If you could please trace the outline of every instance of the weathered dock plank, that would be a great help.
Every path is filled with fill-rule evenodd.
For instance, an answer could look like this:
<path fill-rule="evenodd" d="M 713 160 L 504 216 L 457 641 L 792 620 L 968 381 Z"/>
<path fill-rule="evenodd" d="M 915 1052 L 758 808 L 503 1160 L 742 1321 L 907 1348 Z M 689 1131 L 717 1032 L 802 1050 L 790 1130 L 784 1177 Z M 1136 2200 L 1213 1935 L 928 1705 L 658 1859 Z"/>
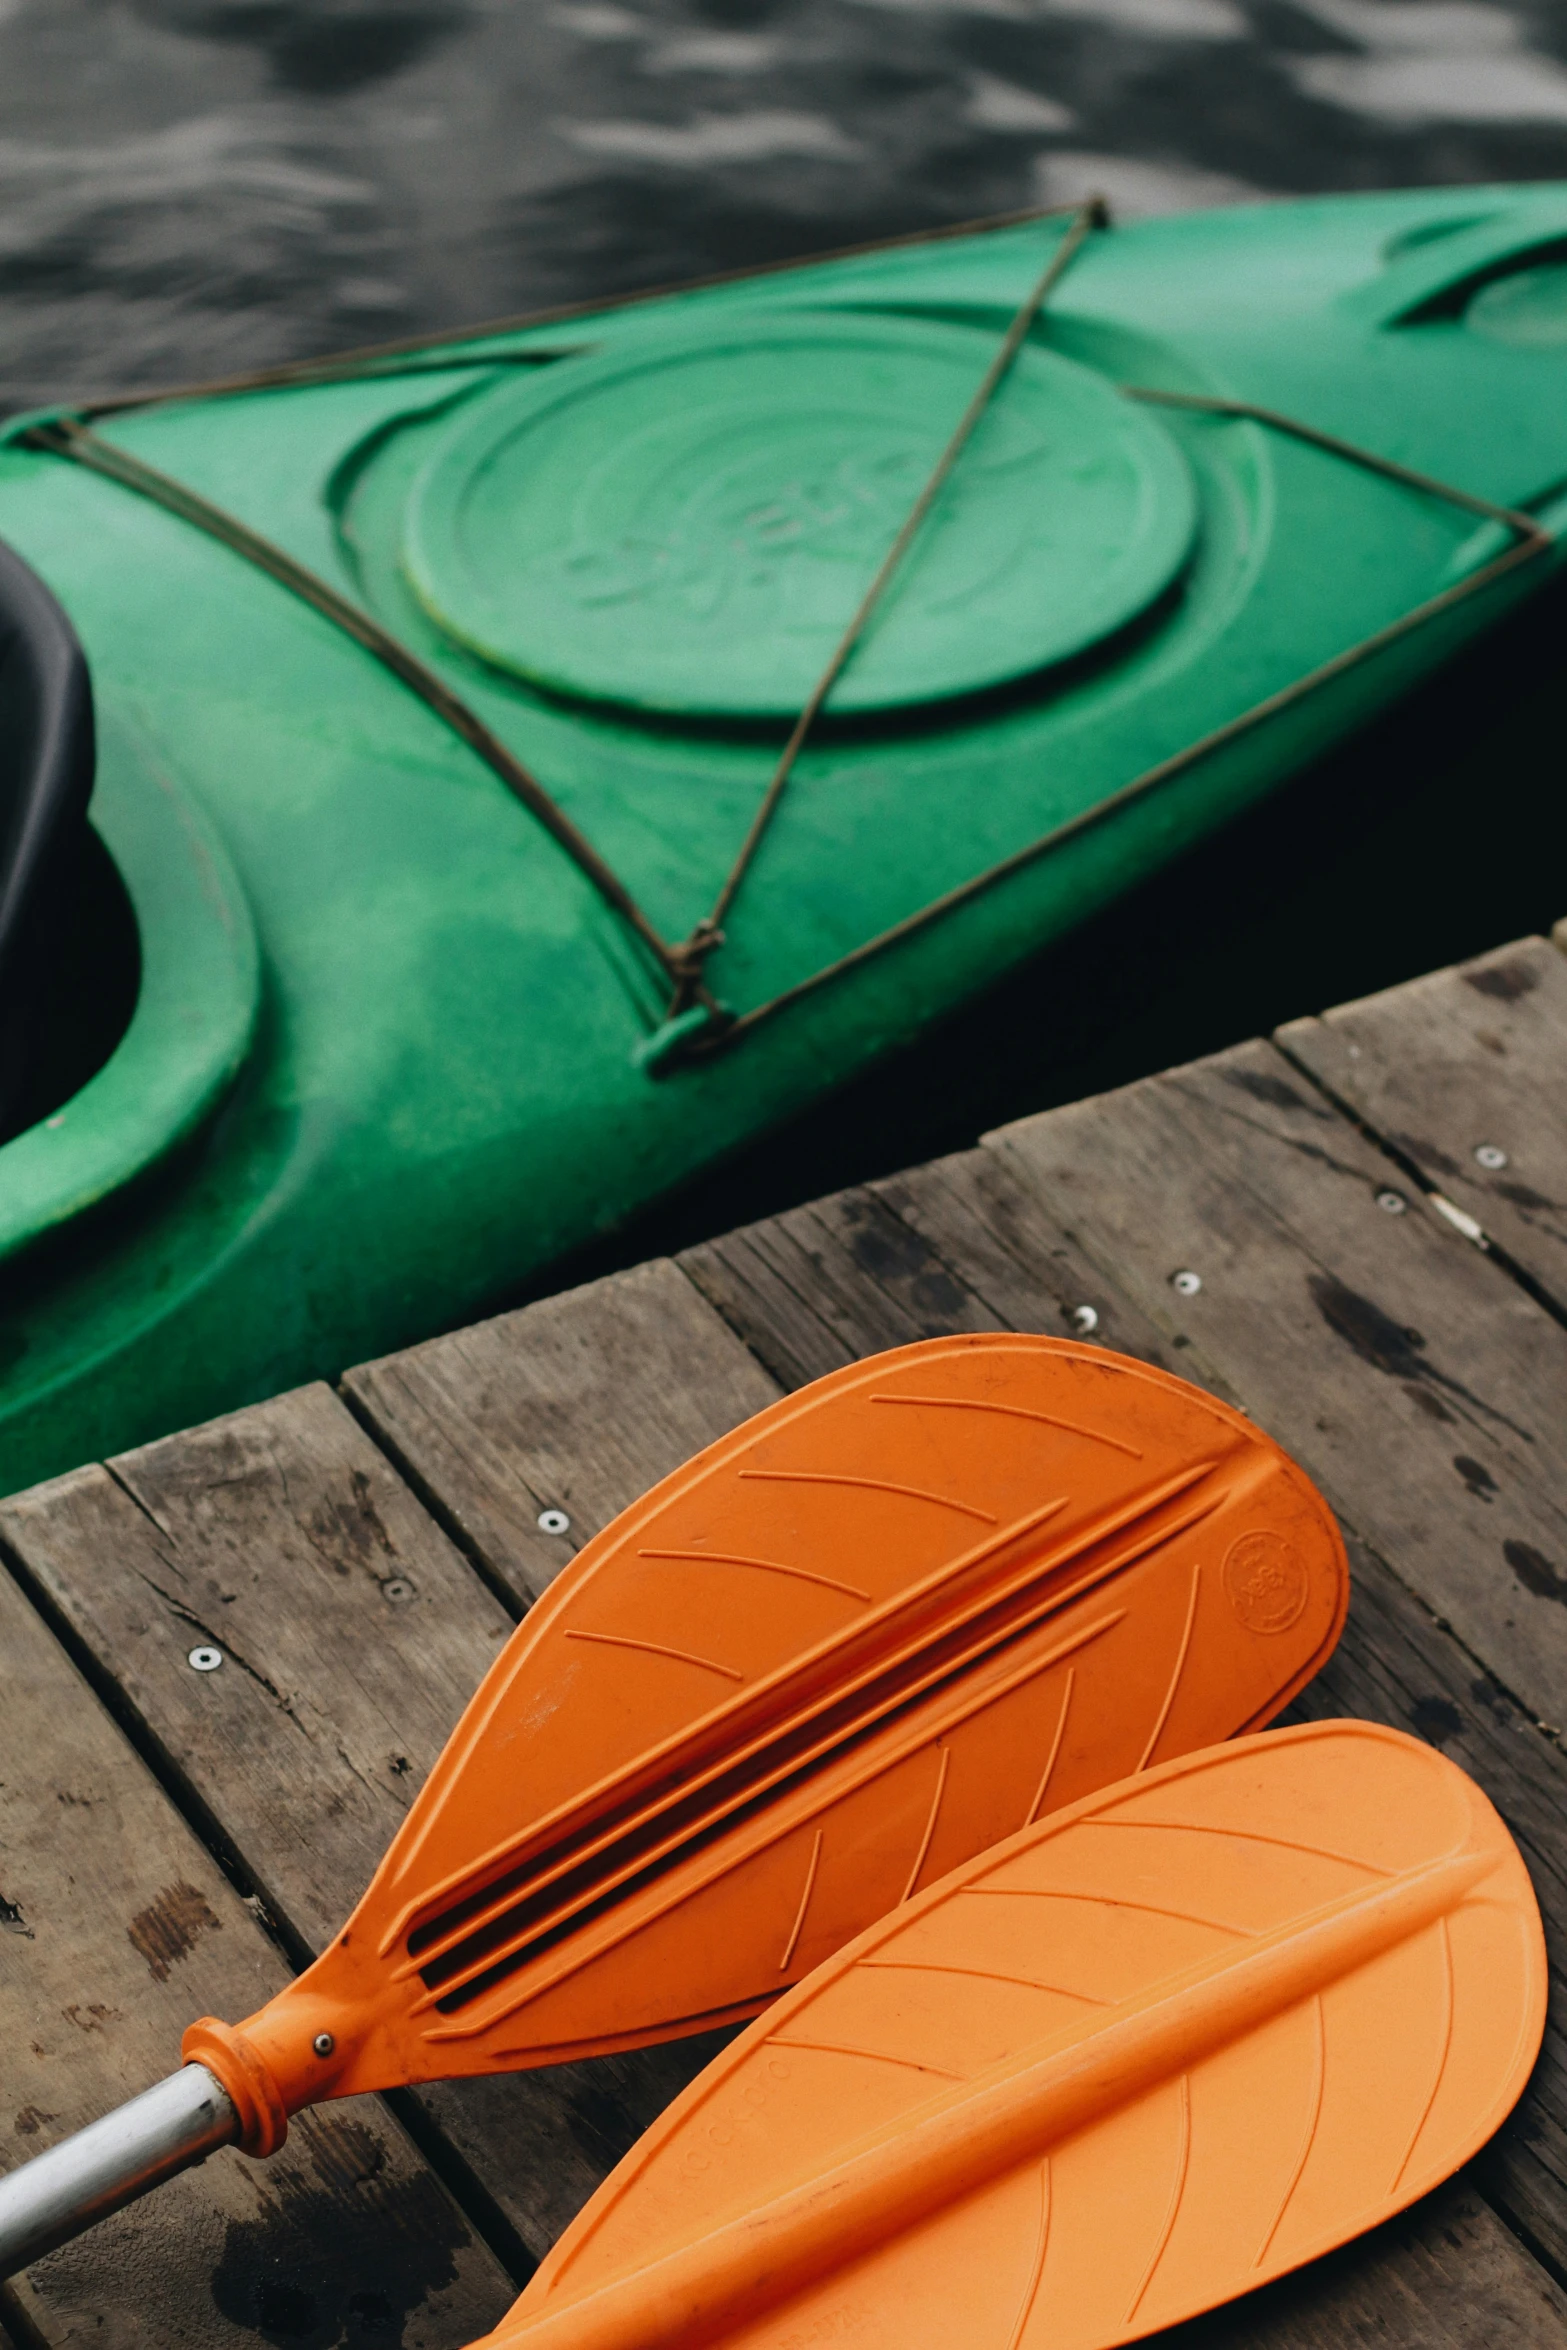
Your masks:
<path fill-rule="evenodd" d="M 865 1187 L 854 1188 L 682 1252 L 677 1262 L 784 1386 L 794 1387 L 875 1350 L 958 1331 L 1006 1327 L 1088 1339 L 1197 1376 L 1138 1307 L 1118 1293 L 991 1152 L 971 1151 Z M 1094 1316 L 1091 1329 L 1080 1319 L 1085 1305 Z"/>
<path fill-rule="evenodd" d="M 1009 1128 L 989 1140 L 1057 1221 L 1196 1366 L 1208 1362 L 1317 1479 L 1331 1502 L 1536 1715 L 1557 1722 L 1567 1696 L 1567 1615 L 1553 1591 L 1558 1562 L 1567 1562 L 1567 1331 L 1447 1224 L 1272 1046 L 1260 1043 Z M 1196 1276 L 1201 1288 L 1183 1295 L 1175 1276 Z"/>
<path fill-rule="evenodd" d="M 0 1529 L 244 1862 L 269 1906 L 310 1949 L 320 1948 L 340 1924 L 483 1673 L 511 1631 L 511 1621 L 328 1387 L 315 1386 L 71 1475 L 0 1507 Z M 215 1672 L 192 1671 L 188 1652 L 199 1642 L 214 1643 L 226 1662 Z"/>
<path fill-rule="evenodd" d="M 1567 1312 L 1567 958 L 1545 941 L 1524 941 L 1359 1002 L 1291 1023 L 1276 1038 L 1277 1045 L 1469 1216 L 1535 1280 L 1558 1308 Z"/>
<path fill-rule="evenodd" d="M 1212 1364 L 1195 1364 L 1179 1335 L 1173 1340 L 1122 1291 L 1109 1282 L 1077 1243 L 1053 1221 L 1032 1189 L 1017 1180 L 999 1153 L 981 1148 L 899 1174 L 871 1187 L 879 1200 L 983 1300 L 998 1319 L 1020 1328 L 1051 1329 L 1145 1359 L 1237 1402 Z M 1090 1330 L 1083 1322 L 1084 1308 L 1095 1317 Z"/>
<path fill-rule="evenodd" d="M 698 1449 L 776 1398 L 779 1389 L 667 1262 L 657 1262 L 348 1372 L 342 1386 L 370 1428 L 440 1510 L 520 1613 L 587 1539 L 639 1493 Z M 562 1511 L 570 1525 L 558 1534 L 540 1528 L 547 1511 Z"/>
<path fill-rule="evenodd" d="M 0 2168 L 8 2169 L 176 2067 L 182 2026 L 200 2012 L 247 2013 L 287 1977 L 280 1955 L 12 1581 L 0 1576 L 0 1640 L 7 1702 L 0 1709 L 0 2005 L 4 2018 L 5 2100 L 0 2112 Z M 55 2347 L 89 2341 L 105 2350 L 149 2350 L 176 2340 L 197 2350 L 246 2350 L 258 2340 L 401 2340 L 408 2350 L 458 2350 L 507 2307 L 511 2286 L 436 2179 L 376 2101 L 301 2119 L 281 2153 L 263 2167 L 228 2151 L 25 2271 L 9 2288 L 24 2331 Z"/>
<path fill-rule="evenodd" d="M 117 1702 L 132 1711 L 196 1813 L 242 1862 L 299 1960 L 318 1952 L 344 1920 L 512 1624 L 509 1616 L 328 1389 L 314 1386 L 66 1477 L 0 1507 L 0 1529 L 25 1573 L 93 1659 Z M 695 2044 L 498 2082 L 441 2084 L 416 2099 L 534 2258 L 541 2255 L 605 2172 L 704 2059 L 707 2044 Z M 221 1647 L 224 1666 L 199 1674 L 187 1662 L 193 1642 Z M 189 2008 L 180 2018 L 156 2067 L 170 2070 Z"/>
<path fill-rule="evenodd" d="M 833 1196 L 689 1249 L 676 1262 L 785 1387 L 794 1388 L 871 1352 L 898 1347 L 917 1337 L 984 1329 L 992 1317 L 975 1293 L 936 1270 L 867 1190 Z"/>

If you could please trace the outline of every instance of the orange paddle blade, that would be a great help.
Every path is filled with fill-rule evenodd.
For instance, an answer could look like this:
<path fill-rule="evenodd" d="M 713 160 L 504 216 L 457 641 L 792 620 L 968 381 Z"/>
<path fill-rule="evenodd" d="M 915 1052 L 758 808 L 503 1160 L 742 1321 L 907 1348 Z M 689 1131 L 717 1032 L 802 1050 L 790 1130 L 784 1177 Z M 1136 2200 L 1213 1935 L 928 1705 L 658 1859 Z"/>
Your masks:
<path fill-rule="evenodd" d="M 1209 2309 L 1371 2228 L 1451 2174 L 1493 2132 L 1523 2089 L 1543 2035 L 1547 1972 L 1538 1910 L 1518 1851 L 1484 1796 L 1455 1766 L 1410 1738 L 1359 1722 L 1330 1722 L 1219 1747 L 1121 1783 L 1014 1837 L 864 1934 L 753 2025 L 678 2099 L 584 2209 L 484 2350 L 777 2350 L 849 2339 L 865 2350 L 1106 2350 Z"/>
<path fill-rule="evenodd" d="M 247 2144 L 274 2142 L 286 2111 L 316 2098 L 430 2078 L 538 2064 L 672 2036 L 750 2014 L 916 1889 L 1045 1812 L 1141 1767 L 1265 1722 L 1314 1671 L 1337 1638 L 1348 1595 L 1343 1550 L 1328 1510 L 1298 1468 L 1242 1415 L 1172 1377 L 1102 1351 L 1036 1337 L 988 1333 L 916 1345 L 846 1368 L 764 1412 L 665 1480 L 589 1544 L 535 1608 L 487 1677 L 343 1935 L 311 1970 L 236 2033 L 208 2021 L 187 2035 L 185 2052 L 216 2070 L 247 2116 Z"/>

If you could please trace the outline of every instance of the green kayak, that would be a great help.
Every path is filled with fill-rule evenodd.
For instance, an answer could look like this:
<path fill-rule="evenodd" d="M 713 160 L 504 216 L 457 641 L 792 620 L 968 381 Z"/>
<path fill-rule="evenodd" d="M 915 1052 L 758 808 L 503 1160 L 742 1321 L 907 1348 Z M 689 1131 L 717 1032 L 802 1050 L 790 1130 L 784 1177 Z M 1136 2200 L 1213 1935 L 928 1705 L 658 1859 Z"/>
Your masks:
<path fill-rule="evenodd" d="M 1268 793 L 1552 578 L 1567 517 L 1567 186 L 1328 199 L 1113 227 L 1089 212 L 1026 220 L 163 397 L 13 419 L 0 436 L 0 538 L 86 660 L 98 732 L 89 839 L 79 840 L 86 713 L 4 720 L 6 581 L 0 568 L 0 993 L 45 1000 L 63 870 L 94 870 L 103 937 L 129 904 L 112 1050 L 70 1091 L 37 1018 L 30 1112 L 0 1148 L 0 1490 L 458 1324 L 921 1032 Z M 49 827 L 16 813 L 29 789 L 53 798 Z"/>

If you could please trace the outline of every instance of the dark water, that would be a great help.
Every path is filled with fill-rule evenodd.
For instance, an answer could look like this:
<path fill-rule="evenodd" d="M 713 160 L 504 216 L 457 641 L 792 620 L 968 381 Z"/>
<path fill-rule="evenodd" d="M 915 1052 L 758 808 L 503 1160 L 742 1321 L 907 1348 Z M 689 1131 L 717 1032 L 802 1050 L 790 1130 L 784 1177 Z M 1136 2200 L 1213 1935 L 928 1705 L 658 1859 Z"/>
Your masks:
<path fill-rule="evenodd" d="M 611 0 L 0 0 L 0 396 L 14 403 L 120 382 L 175 379 L 729 266 L 1106 187 L 1123 215 L 1254 195 L 1567 173 L 1567 5 L 1454 0 Z"/>
<path fill-rule="evenodd" d="M 1306 191 L 1567 175 L 1567 0 L 727 0 L 0 0 L 0 406 L 194 377 L 1104 189 L 1121 215 Z M 971 1137 L 986 1123 L 1156 1067 L 1547 922 L 1567 908 L 1559 685 L 1567 601 L 1561 598 L 1363 746 L 968 1015 L 914 1070 L 895 1069 L 625 1238 L 629 1254 Z"/>

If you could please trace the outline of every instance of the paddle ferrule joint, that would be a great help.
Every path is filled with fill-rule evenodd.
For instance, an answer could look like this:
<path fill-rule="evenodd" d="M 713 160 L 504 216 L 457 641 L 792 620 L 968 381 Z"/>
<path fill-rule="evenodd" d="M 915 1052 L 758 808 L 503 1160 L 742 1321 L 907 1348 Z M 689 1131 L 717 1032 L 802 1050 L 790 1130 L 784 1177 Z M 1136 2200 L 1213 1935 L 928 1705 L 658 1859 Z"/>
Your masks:
<path fill-rule="evenodd" d="M 205 2067 L 220 2084 L 236 2116 L 235 2137 L 243 2153 L 259 2159 L 271 2155 L 286 2141 L 289 2108 L 269 2066 L 244 2031 L 208 2016 L 189 2026 L 182 2039 L 182 2054 L 188 2063 Z"/>

